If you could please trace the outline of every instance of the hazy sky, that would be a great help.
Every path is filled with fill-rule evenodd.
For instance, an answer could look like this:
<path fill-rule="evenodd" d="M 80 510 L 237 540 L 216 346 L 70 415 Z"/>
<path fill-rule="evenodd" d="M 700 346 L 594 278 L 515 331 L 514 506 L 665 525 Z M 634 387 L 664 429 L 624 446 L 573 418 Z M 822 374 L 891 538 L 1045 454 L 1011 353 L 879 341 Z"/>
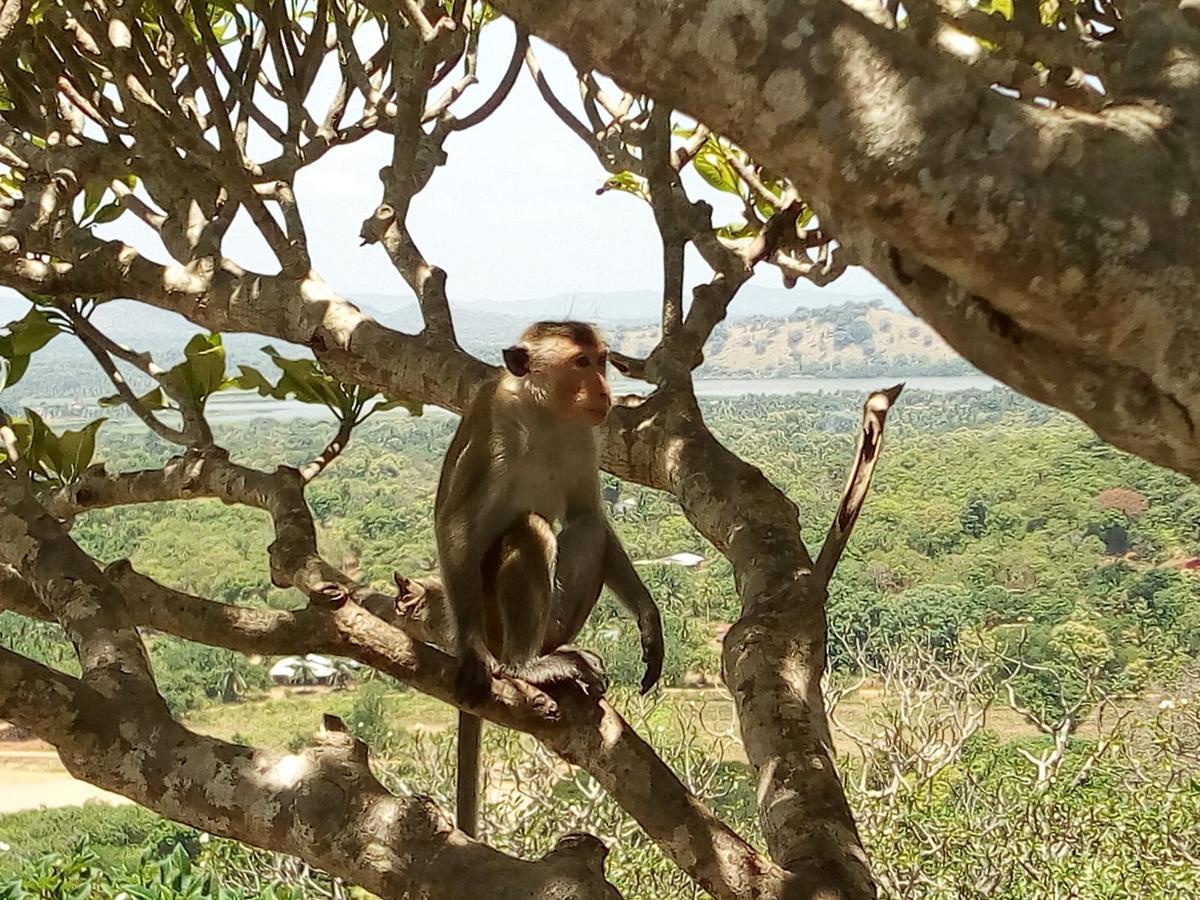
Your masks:
<path fill-rule="evenodd" d="M 448 271 L 451 301 L 521 299 L 566 293 L 660 288 L 660 244 L 648 206 L 636 198 L 611 191 L 596 197 L 595 190 L 607 176 L 593 155 L 544 105 L 530 77 L 524 71 L 509 98 L 486 123 L 447 139 L 448 163 L 437 170 L 429 186 L 417 196 L 409 219 L 415 238 L 429 261 Z M 376 293 L 412 297 L 379 245 L 359 248 L 358 229 L 382 198 L 377 172 L 390 156 L 390 137 L 380 135 L 336 150 L 302 173 L 296 186 L 316 267 L 342 294 Z M 480 82 L 461 99 L 463 113 L 485 99 L 509 60 L 513 30 L 508 21 L 489 25 L 481 43 Z M 226 243 L 226 253 L 249 268 L 273 272 L 277 267 L 256 231 L 235 225 Z M 535 40 L 542 65 L 562 100 L 580 106 L 571 68 L 564 55 Z M 166 261 L 160 244 L 129 214 L 104 231 L 132 241 L 150 257 Z M 836 292 L 859 293 L 885 290 L 868 274 L 860 270 L 849 272 L 831 288 Z M 782 286 L 777 270 L 762 267 L 754 283 L 772 287 Z M 707 268 L 692 259 L 688 277 L 708 279 Z M 317 87 L 332 90 L 333 80 L 324 71 Z"/>

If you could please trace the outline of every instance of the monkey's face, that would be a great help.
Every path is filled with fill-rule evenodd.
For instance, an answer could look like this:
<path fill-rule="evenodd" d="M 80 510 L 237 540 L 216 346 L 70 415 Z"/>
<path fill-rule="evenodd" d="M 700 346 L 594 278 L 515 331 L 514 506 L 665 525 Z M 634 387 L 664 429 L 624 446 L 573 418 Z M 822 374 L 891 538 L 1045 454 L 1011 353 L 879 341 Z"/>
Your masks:
<path fill-rule="evenodd" d="M 605 347 L 574 345 L 555 368 L 555 384 L 552 390 L 552 401 L 556 409 L 568 420 L 593 427 L 600 425 L 605 421 L 611 406 L 612 398 L 606 375 L 607 351 Z"/>
<path fill-rule="evenodd" d="M 510 375 L 521 379 L 538 406 L 565 422 L 592 427 L 603 424 L 611 406 L 612 398 L 606 375 L 608 357 L 607 346 L 595 336 L 594 328 L 573 323 L 540 323 L 523 334 L 522 344 L 503 350 L 504 363 Z"/>

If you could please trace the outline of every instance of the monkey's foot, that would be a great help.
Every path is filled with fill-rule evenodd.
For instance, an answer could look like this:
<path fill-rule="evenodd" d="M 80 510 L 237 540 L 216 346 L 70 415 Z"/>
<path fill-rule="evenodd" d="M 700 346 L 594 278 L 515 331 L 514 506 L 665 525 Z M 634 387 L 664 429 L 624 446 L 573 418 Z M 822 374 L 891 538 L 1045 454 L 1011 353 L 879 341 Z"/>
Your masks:
<path fill-rule="evenodd" d="M 571 645 L 564 645 L 553 652 L 537 658 L 521 666 L 506 669 L 505 673 L 528 682 L 542 689 L 563 683 L 575 683 L 590 695 L 602 696 L 608 689 L 608 678 L 603 661 L 593 652 Z"/>

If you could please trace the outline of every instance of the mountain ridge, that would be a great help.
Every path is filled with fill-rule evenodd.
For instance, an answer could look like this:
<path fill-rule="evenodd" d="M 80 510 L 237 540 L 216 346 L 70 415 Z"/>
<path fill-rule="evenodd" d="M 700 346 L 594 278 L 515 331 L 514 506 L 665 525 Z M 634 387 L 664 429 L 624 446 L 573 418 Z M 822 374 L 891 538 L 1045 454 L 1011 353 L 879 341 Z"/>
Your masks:
<path fill-rule="evenodd" d="M 973 372 L 929 327 L 893 302 L 881 298 L 849 300 L 834 306 L 812 306 L 812 294 L 769 291 L 764 296 L 751 293 L 741 315 L 732 315 L 718 325 L 705 348 L 705 362 L 695 373 L 700 378 L 781 378 L 801 376 L 947 375 Z M 68 397 L 73 403 L 90 403 L 112 389 L 84 347 L 64 334 L 36 354 L 24 379 L 3 394 L 4 406 Z M 114 340 L 151 354 L 158 364 L 168 366 L 179 360 L 188 337 L 202 330 L 177 314 L 126 301 L 110 301 L 95 310 L 92 321 Z M 516 303 L 526 314 L 495 313 L 483 306 L 461 305 L 456 308 L 457 332 L 464 349 L 489 362 L 499 364 L 501 348 L 509 345 L 532 318 L 568 315 L 570 310 L 549 308 L 553 302 L 566 302 L 568 294 Z M 653 292 L 620 292 L 606 308 L 611 317 L 594 316 L 614 348 L 631 355 L 645 356 L 658 340 L 657 310 L 634 317 L 628 314 L 654 296 Z M 260 351 L 269 343 L 287 357 L 307 356 L 307 350 L 263 335 L 235 333 L 223 336 L 230 371 L 243 364 L 275 371 Z M 382 324 L 407 333 L 417 332 L 423 323 L 414 301 L 396 304 L 381 294 L 351 298 Z M 29 304 L 17 296 L 0 294 L 0 324 L 23 315 Z M 780 307 L 780 294 L 788 296 L 790 309 L 783 315 L 763 313 Z M 130 371 L 130 382 L 141 388 L 144 376 Z"/>

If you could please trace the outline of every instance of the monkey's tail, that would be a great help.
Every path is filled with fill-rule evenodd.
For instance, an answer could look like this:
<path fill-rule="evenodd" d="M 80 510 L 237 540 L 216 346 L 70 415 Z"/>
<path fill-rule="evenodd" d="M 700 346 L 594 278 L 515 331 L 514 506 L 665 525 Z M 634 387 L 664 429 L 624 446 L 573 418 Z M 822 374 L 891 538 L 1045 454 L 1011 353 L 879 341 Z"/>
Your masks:
<path fill-rule="evenodd" d="M 457 740 L 457 806 L 456 811 L 458 828 L 472 838 L 477 836 L 479 805 L 479 788 L 482 722 L 481 718 L 460 710 Z"/>

